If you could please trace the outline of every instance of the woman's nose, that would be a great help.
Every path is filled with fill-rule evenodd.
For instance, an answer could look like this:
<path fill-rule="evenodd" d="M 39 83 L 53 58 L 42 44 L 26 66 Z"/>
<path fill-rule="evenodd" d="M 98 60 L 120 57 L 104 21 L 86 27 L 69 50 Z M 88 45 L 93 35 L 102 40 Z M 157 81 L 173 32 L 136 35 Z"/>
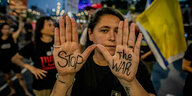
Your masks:
<path fill-rule="evenodd" d="M 115 32 L 114 31 L 110 31 L 109 34 L 109 40 L 111 41 L 115 41 Z"/>

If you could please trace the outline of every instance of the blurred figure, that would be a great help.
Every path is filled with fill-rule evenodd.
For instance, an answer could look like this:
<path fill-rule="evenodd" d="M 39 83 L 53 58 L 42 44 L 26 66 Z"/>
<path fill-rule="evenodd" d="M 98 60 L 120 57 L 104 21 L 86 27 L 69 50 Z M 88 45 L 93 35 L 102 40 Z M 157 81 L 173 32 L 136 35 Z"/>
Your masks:
<path fill-rule="evenodd" d="M 31 20 L 32 19 L 28 18 L 27 17 L 26 22 L 24 26 L 25 30 L 25 42 L 28 43 L 31 41 L 32 41 L 33 30 L 32 27 Z"/>
<path fill-rule="evenodd" d="M 78 34 L 81 34 L 83 32 L 84 28 L 84 24 L 81 20 L 78 24 L 77 22 L 77 28 Z"/>
<path fill-rule="evenodd" d="M 34 42 L 31 42 L 25 46 L 17 53 L 13 56 L 12 61 L 14 63 L 29 70 L 29 71 L 33 73 L 33 90 L 36 96 L 49 96 L 50 93 L 52 88 L 53 88 L 56 77 L 55 77 L 57 72 L 55 66 L 52 53 L 53 39 L 54 31 L 54 27 L 53 20 L 49 17 L 40 17 L 37 21 L 36 25 L 35 34 L 35 38 Z M 24 62 L 23 59 L 24 58 L 28 59 L 31 58 L 34 64 L 34 66 L 31 65 Z"/>
<path fill-rule="evenodd" d="M 80 38 L 80 46 L 82 52 L 85 48 L 87 40 L 87 30 L 88 32 L 87 27 L 89 25 L 84 25 L 87 26 L 83 28 L 85 29 L 83 30 L 81 35 Z M 88 20 L 86 21 L 89 21 L 91 17 L 91 16 L 94 12 L 96 9 L 102 8 L 102 5 L 97 4 L 93 4 L 93 5 L 85 7 L 85 10 L 88 11 Z"/>
<path fill-rule="evenodd" d="M 98 9 L 98 8 L 91 6 L 86 6 L 85 9 L 88 13 L 88 21 L 90 19 L 92 14 L 93 14 L 96 9 Z"/>
<path fill-rule="evenodd" d="M 16 32 L 16 31 L 18 28 L 17 23 L 14 19 L 14 17 L 8 16 L 7 15 L 7 20 L 6 21 L 10 27 L 10 31 L 12 32 Z"/>
<path fill-rule="evenodd" d="M 16 65 L 11 63 L 11 58 L 18 50 L 17 39 L 23 27 L 22 22 L 22 17 L 19 17 L 19 27 L 17 31 L 12 33 L 11 34 L 10 27 L 7 23 L 2 24 L 0 27 L 0 51 L 1 65 L 0 69 L 4 72 L 6 80 L 7 80 L 8 85 L 10 89 L 10 94 L 7 96 L 13 96 L 11 95 L 15 94 L 15 89 L 14 91 L 12 83 L 11 78 L 11 70 L 13 70 L 18 79 L 21 86 L 24 90 L 26 95 L 29 96 L 30 96 L 30 95 L 27 89 L 26 85 L 20 72 L 21 72 L 21 71 L 20 67 L 16 66 Z"/>
<path fill-rule="evenodd" d="M 147 43 L 145 39 L 143 38 L 141 45 L 141 49 L 140 53 L 141 57 L 141 61 L 144 65 L 145 64 L 146 67 L 150 75 L 151 75 L 152 69 L 153 71 L 153 66 L 156 60 L 154 56 Z"/>
<path fill-rule="evenodd" d="M 187 49 L 183 58 L 182 69 L 184 71 L 188 72 L 188 74 L 186 78 L 184 87 L 183 92 L 183 96 L 189 96 L 190 93 L 191 95 L 192 85 L 192 44 L 190 44 Z"/>

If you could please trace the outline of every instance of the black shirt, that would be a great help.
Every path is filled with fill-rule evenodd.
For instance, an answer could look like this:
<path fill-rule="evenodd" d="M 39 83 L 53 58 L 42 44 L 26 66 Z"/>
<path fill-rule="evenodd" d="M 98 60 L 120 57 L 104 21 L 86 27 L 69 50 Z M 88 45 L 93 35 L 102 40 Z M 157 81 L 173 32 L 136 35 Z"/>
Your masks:
<path fill-rule="evenodd" d="M 30 40 L 32 39 L 32 32 L 33 28 L 32 30 L 32 25 L 30 24 L 25 24 L 24 27 L 26 31 L 25 40 L 29 41 Z M 31 31 L 29 31 L 30 29 Z"/>
<path fill-rule="evenodd" d="M 10 36 L 5 40 L 2 40 L 1 36 L 0 39 L 0 53 L 1 63 L 4 64 L 11 63 L 11 59 L 14 54 L 15 56 L 15 54 L 18 50 L 18 46 L 15 42 L 14 44 L 14 41 L 12 37 L 12 35 L 8 35 Z"/>
<path fill-rule="evenodd" d="M 98 66 L 93 60 L 92 56 L 91 55 L 83 66 L 81 70 L 76 74 L 76 80 L 73 86 L 72 92 L 72 96 L 120 96 L 118 95 L 114 95 L 117 94 L 121 94 L 121 96 L 127 96 L 122 85 L 120 83 L 118 79 L 112 73 L 109 67 L 107 66 Z M 138 80 L 138 81 L 142 81 L 143 84 L 142 84 L 145 89 L 150 93 L 154 93 L 155 95 L 155 92 L 151 81 L 149 75 L 145 74 L 145 72 L 139 72 L 139 70 L 141 71 L 145 70 L 147 73 L 147 69 L 144 67 L 140 66 L 138 71 L 139 75 L 137 77 L 142 80 Z M 149 77 L 144 77 L 147 75 Z"/>
<path fill-rule="evenodd" d="M 185 59 L 189 61 L 192 61 L 192 44 L 190 44 L 187 49 L 185 53 L 184 58 Z M 192 80 L 192 73 L 190 72 L 188 72 L 188 77 L 186 79 Z M 192 63 L 191 66 L 192 68 Z"/>
<path fill-rule="evenodd" d="M 192 61 L 192 44 L 190 44 L 187 49 L 185 53 L 184 58 L 187 60 Z"/>
<path fill-rule="evenodd" d="M 192 83 L 192 73 L 190 72 L 189 71 L 185 80 L 185 84 L 183 90 L 183 96 L 189 96 L 190 93 L 191 95 Z M 192 61 L 192 44 L 190 44 L 187 49 L 185 53 L 184 58 L 185 59 L 189 61 Z M 192 64 L 189 65 L 192 67 Z"/>
<path fill-rule="evenodd" d="M 43 79 L 39 79 L 37 80 L 34 76 L 33 79 L 33 89 L 39 90 L 44 89 L 52 89 L 54 85 L 56 78 L 56 76 L 55 78 L 57 72 L 56 69 L 54 62 L 54 61 L 51 49 L 52 49 L 53 42 L 49 43 L 45 43 L 41 41 L 35 44 L 32 42 L 27 45 L 19 51 L 19 54 L 25 58 L 29 58 L 31 57 L 35 67 L 42 69 L 48 72 L 44 78 Z"/>

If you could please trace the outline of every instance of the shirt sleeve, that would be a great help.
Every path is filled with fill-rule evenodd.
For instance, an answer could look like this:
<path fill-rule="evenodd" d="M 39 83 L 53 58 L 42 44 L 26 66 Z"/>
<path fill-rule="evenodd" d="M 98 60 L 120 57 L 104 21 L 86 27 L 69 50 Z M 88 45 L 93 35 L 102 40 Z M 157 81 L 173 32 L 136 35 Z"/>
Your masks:
<path fill-rule="evenodd" d="M 32 42 L 30 43 L 22 48 L 23 49 L 20 49 L 18 53 L 25 58 L 29 59 L 31 56 L 34 49 L 34 46 Z"/>
<path fill-rule="evenodd" d="M 192 44 L 190 44 L 187 49 L 184 56 L 185 59 L 188 60 L 192 61 Z"/>

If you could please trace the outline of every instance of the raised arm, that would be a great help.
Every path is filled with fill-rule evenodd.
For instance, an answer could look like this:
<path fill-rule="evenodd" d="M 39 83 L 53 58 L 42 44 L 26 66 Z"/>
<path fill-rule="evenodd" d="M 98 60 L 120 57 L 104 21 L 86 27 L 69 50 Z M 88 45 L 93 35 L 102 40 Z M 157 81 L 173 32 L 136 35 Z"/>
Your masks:
<path fill-rule="evenodd" d="M 100 45 L 98 45 L 98 47 L 104 56 L 107 61 L 109 62 L 109 66 L 112 72 L 119 80 L 121 84 L 124 88 L 127 94 L 127 96 L 148 96 L 148 94 L 136 79 L 136 75 L 138 67 L 139 62 L 140 44 L 142 39 L 142 35 L 140 32 L 135 45 L 135 24 L 133 23 L 131 24 L 131 28 L 129 33 L 128 22 L 128 21 L 126 18 L 125 21 L 120 21 L 118 28 L 118 32 L 116 38 L 116 51 L 114 56 L 111 56 L 110 54 L 104 46 Z"/>
<path fill-rule="evenodd" d="M 19 16 L 19 27 L 17 31 L 15 32 L 13 32 L 12 36 L 14 40 L 15 44 L 17 41 L 17 39 L 19 35 L 23 28 L 23 23 L 22 19 L 23 21 L 22 16 Z"/>
<path fill-rule="evenodd" d="M 74 78 L 76 74 L 81 68 L 87 59 L 90 54 L 94 49 L 96 47 L 95 45 L 89 46 L 81 55 L 78 40 L 77 26 L 74 19 L 70 19 L 67 15 L 66 17 L 66 29 L 64 25 L 64 21 L 63 17 L 60 17 L 59 23 L 60 29 L 56 28 L 55 30 L 54 45 L 54 52 L 53 52 L 55 64 L 56 67 L 58 72 L 57 80 L 51 94 L 51 96 L 70 96 L 72 87 L 74 82 Z"/>

